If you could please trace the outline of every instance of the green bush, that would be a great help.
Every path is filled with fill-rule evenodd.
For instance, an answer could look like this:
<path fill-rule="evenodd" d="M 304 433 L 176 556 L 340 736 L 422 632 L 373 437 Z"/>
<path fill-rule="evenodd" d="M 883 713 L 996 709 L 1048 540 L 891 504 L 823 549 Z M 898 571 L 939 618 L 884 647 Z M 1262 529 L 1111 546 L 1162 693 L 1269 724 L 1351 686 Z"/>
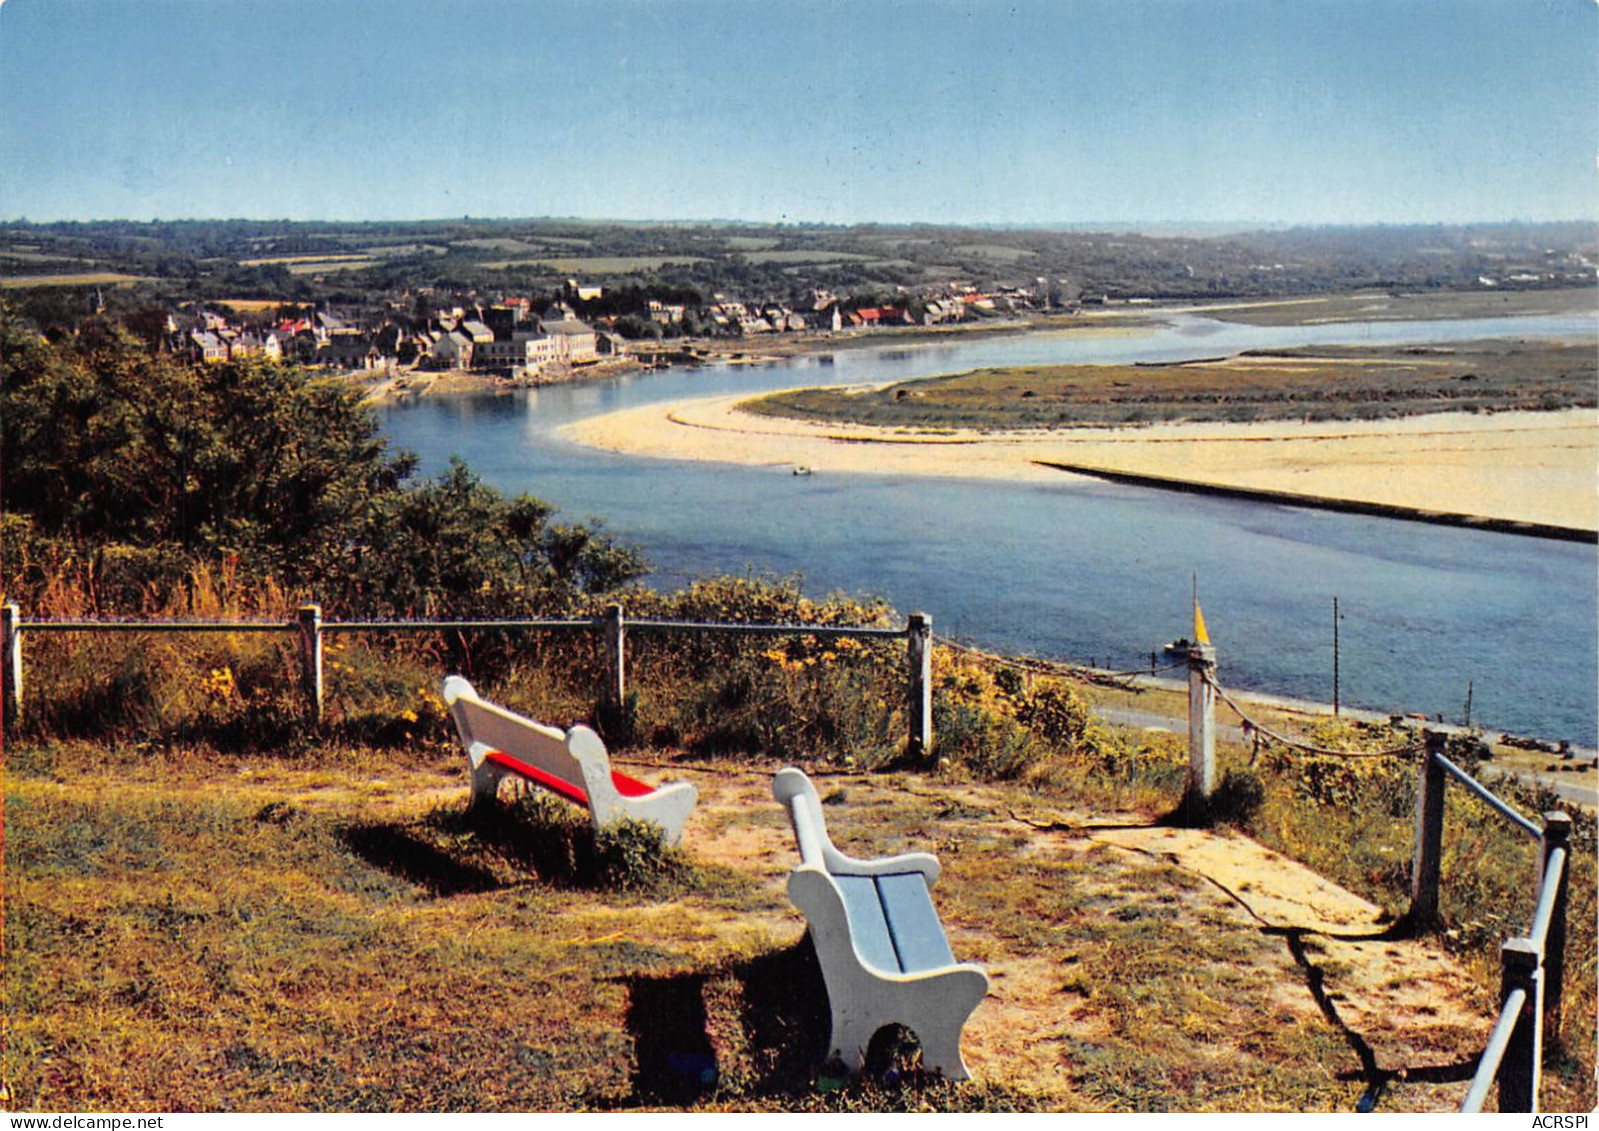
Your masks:
<path fill-rule="evenodd" d="M 510 861 L 515 868 L 555 884 L 664 895 L 696 883 L 695 873 L 680 849 L 666 844 L 657 825 L 627 818 L 596 832 L 587 811 L 534 787 L 509 790 L 509 798 L 472 812 L 453 807 L 434 811 L 427 822 L 446 837 L 467 863 L 485 857 Z"/>
<path fill-rule="evenodd" d="M 1058 679 L 1041 680 L 1032 690 L 1011 696 L 1016 703 L 1016 716 L 1018 721 L 1061 751 L 1075 750 L 1084 744 L 1087 738 L 1091 715 L 1086 703 L 1067 683 Z"/>
<path fill-rule="evenodd" d="M 1098 759 L 1109 737 L 1093 728 L 1091 713 L 1082 698 L 1066 681 L 1042 676 L 1029 684 L 1021 674 L 1007 667 L 991 668 L 980 662 L 939 654 L 933 701 L 934 753 L 939 762 L 957 765 L 982 778 L 1007 779 L 1042 771 L 1047 765 L 1085 767 Z"/>

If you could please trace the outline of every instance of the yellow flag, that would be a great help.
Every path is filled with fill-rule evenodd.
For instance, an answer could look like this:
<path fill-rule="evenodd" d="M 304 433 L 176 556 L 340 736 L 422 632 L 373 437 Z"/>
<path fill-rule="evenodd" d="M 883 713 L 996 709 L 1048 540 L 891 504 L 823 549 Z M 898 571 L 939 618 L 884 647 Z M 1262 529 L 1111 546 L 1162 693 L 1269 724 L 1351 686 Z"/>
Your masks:
<path fill-rule="evenodd" d="M 1204 645 L 1211 645 L 1200 605 L 1196 598 L 1194 604 L 1194 638 L 1196 643 Z"/>

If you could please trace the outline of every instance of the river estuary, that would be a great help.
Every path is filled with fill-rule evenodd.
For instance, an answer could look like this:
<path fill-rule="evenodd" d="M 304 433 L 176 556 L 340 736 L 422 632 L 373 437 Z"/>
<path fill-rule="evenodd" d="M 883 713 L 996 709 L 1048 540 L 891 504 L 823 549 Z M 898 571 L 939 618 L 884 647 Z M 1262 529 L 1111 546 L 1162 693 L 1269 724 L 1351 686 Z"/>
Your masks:
<path fill-rule="evenodd" d="M 1592 338 L 1594 322 L 1572 317 L 1253 328 L 1180 315 L 1165 327 L 1123 337 L 1043 333 L 907 348 L 855 349 L 758 365 L 716 365 L 506 393 L 436 398 L 387 406 L 380 412 L 385 433 L 433 475 L 458 454 L 487 482 L 509 493 L 526 491 L 559 505 L 566 519 L 600 516 L 613 534 L 642 548 L 656 568 L 649 583 L 666 589 L 707 571 L 802 573 L 807 591 L 882 595 L 900 610 L 931 613 L 936 632 L 996 650 L 1125 668 L 1147 664 L 1151 649 L 1189 631 L 1190 577 L 1195 574 L 1225 686 L 1323 700 L 1332 698 L 1334 596 L 1339 599 L 1340 700 L 1351 706 L 1461 718 L 1470 683 L 1473 720 L 1511 731 L 1596 746 L 1599 551 L 1590 545 L 1106 484 L 1027 485 L 866 475 L 793 476 L 791 470 L 649 459 L 582 448 L 555 434 L 570 421 L 651 402 L 821 384 L 884 382 L 990 365 L 1181 359 L 1300 344 L 1378 344 L 1497 337 Z"/>

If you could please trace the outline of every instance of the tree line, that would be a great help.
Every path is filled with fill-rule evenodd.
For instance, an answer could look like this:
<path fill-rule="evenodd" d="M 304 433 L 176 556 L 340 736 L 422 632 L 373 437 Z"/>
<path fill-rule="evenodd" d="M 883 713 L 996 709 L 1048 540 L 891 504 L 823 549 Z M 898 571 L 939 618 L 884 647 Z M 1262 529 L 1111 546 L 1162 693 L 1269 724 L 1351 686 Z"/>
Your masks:
<path fill-rule="evenodd" d="M 104 614 L 133 614 L 202 568 L 219 566 L 315 596 L 338 615 L 483 617 L 560 614 L 645 574 L 646 560 L 593 523 L 561 522 L 553 505 L 529 495 L 504 496 L 459 462 L 434 478 L 419 477 L 414 456 L 391 448 L 358 390 L 296 365 L 252 359 L 196 367 L 157 353 L 117 324 L 95 318 L 53 342 L 30 329 L 0 303 L 0 583 L 8 599 L 31 603 L 70 576 Z"/>

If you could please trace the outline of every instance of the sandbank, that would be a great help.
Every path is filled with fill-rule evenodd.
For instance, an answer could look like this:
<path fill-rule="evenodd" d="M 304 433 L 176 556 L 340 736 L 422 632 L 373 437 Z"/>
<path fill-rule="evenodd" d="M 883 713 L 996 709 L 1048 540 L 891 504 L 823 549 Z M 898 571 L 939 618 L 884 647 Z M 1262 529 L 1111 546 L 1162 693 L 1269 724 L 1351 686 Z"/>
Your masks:
<path fill-rule="evenodd" d="M 749 393 L 647 405 L 564 426 L 562 434 L 581 444 L 638 455 L 807 470 L 816 475 L 858 473 L 1043 482 L 1092 481 L 1045 464 L 1065 464 L 1127 475 L 1386 507 L 1590 532 L 1599 530 L 1599 413 L 1591 409 L 1487 414 L 1443 413 L 1376 421 L 1278 422 L 1235 424 L 1174 423 L 1125 428 L 1093 428 L 1006 432 L 924 432 L 759 416 L 736 409 Z"/>

